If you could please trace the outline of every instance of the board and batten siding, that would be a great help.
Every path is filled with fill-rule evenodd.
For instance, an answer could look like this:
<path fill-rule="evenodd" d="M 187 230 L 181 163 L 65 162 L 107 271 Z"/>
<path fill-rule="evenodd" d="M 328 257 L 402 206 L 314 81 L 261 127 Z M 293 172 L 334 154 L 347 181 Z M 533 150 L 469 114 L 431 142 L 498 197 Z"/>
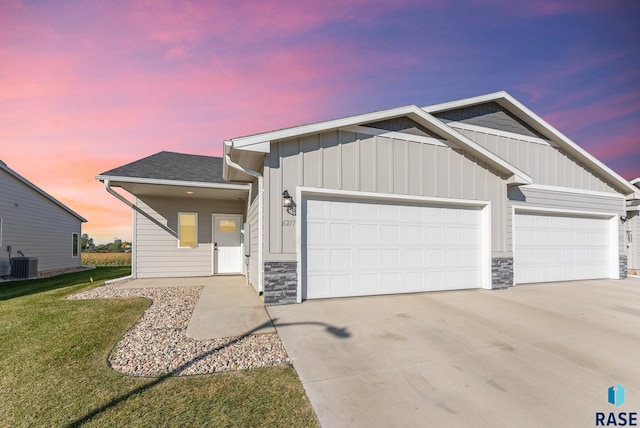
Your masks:
<path fill-rule="evenodd" d="M 513 206 L 522 206 L 583 212 L 606 213 L 615 213 L 619 216 L 625 214 L 625 201 L 623 195 L 614 195 L 610 196 L 575 193 L 564 191 L 534 188 L 524 186 L 512 188 L 508 191 L 508 208 L 510 212 Z M 624 234 L 624 227 L 619 220 L 619 234 L 618 238 L 620 255 L 626 254 Z M 513 216 L 509 215 L 507 221 L 508 243 L 512 246 L 512 234 Z"/>
<path fill-rule="evenodd" d="M 251 186 L 251 192 L 249 198 L 249 205 L 247 215 L 247 222 L 250 228 L 250 250 L 249 265 L 247 270 L 248 274 L 248 282 L 258 291 L 259 278 L 262 270 L 259 265 L 258 248 L 259 250 L 259 226 L 258 222 L 259 218 L 259 204 L 258 185 L 257 181 L 254 181 Z"/>
<path fill-rule="evenodd" d="M 635 270 L 640 270 L 640 212 L 636 212 L 632 215 L 629 215 L 627 228 L 630 232 L 631 242 L 627 241 L 629 244 L 630 248 L 628 264 L 628 268 Z"/>
<path fill-rule="evenodd" d="M 616 189 L 589 169 L 550 142 L 546 143 L 546 139 L 539 142 L 514 137 L 492 134 L 490 128 L 485 131 L 462 129 L 453 127 L 459 132 L 521 170 L 533 178 L 534 184 L 574 188 L 583 190 L 618 193 Z"/>
<path fill-rule="evenodd" d="M 0 217 L 2 221 L 0 256 L 0 275 L 9 275 L 9 254 L 6 246 L 12 246 L 11 258 L 19 256 L 18 251 L 22 251 L 27 257 L 38 257 L 38 271 L 44 271 L 79 267 L 81 263 L 80 251 L 77 257 L 72 257 L 72 237 L 74 233 L 81 237 L 81 221 L 76 217 L 41 194 L 1 169 L 0 172 Z"/>
<path fill-rule="evenodd" d="M 208 276 L 212 275 L 212 213 L 231 214 L 244 214 L 246 206 L 244 201 L 234 201 L 182 198 L 173 198 L 154 196 L 136 197 L 136 206 L 168 229 L 163 228 L 140 213 L 133 211 L 136 235 L 134 252 L 136 272 L 135 276 L 139 278 Z M 199 214 L 197 227 L 198 243 L 196 248 L 178 248 L 178 212 Z"/>
<path fill-rule="evenodd" d="M 265 161 L 265 211 L 265 260 L 296 261 L 296 247 L 295 222 L 299 220 L 299 216 L 291 216 L 282 206 L 282 191 L 287 189 L 292 196 L 297 186 L 403 195 L 480 200 L 491 201 L 492 217 L 491 223 L 493 254 L 499 256 L 511 250 L 507 246 L 504 226 L 506 211 L 506 187 L 504 179 L 496 172 L 479 163 L 461 151 L 446 145 L 442 146 L 380 136 L 374 136 L 345 131 L 338 130 L 274 143 Z"/>

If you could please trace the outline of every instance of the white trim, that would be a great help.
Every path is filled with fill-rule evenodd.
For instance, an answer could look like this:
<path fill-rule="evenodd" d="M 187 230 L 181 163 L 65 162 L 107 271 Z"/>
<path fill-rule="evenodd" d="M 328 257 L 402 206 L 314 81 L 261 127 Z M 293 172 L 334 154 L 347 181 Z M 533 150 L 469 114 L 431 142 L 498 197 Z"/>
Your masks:
<path fill-rule="evenodd" d="M 0 161 L 0 170 L 7 172 L 11 176 L 38 193 L 61 208 L 66 211 L 70 214 L 75 217 L 83 223 L 88 221 L 70 208 L 34 184 L 7 166 L 4 162 Z"/>
<path fill-rule="evenodd" d="M 441 135 L 473 156 L 495 167 L 500 171 L 512 174 L 509 184 L 529 184 L 533 182 L 532 178 L 518 168 L 466 137 L 423 110 L 414 105 L 324 122 L 244 137 L 229 140 L 225 141 L 225 154 L 234 149 L 252 150 L 249 146 L 266 142 L 272 142 L 295 137 L 299 138 L 306 135 L 363 124 L 385 119 L 391 119 L 405 116 L 427 127 L 434 132 Z"/>
<path fill-rule="evenodd" d="M 507 131 L 499 130 L 492 128 L 481 126 L 455 121 L 450 121 L 443 119 L 441 119 L 445 124 L 457 129 L 462 129 L 479 132 L 491 135 L 494 135 L 511 139 L 515 139 L 547 146 L 552 146 L 551 142 L 542 138 L 529 136 Z"/>
<path fill-rule="evenodd" d="M 138 203 L 138 198 L 134 195 L 133 205 L 131 207 L 132 217 L 132 234 L 131 238 L 132 240 L 131 244 L 132 248 L 132 255 L 131 278 L 137 278 L 137 232 L 137 219 L 138 211 L 133 206 L 137 207 Z"/>
<path fill-rule="evenodd" d="M 458 199 L 452 199 L 437 197 L 428 197 L 367 192 L 352 191 L 296 186 L 296 199 L 299 203 L 299 209 L 297 213 L 300 219 L 296 223 L 296 251 L 297 273 L 297 304 L 302 302 L 302 248 L 303 197 L 313 196 L 338 197 L 354 198 L 364 200 L 394 201 L 408 203 L 412 202 L 428 204 L 445 205 L 480 208 L 481 225 L 481 289 L 492 289 L 491 272 L 491 222 L 490 201 Z"/>
<path fill-rule="evenodd" d="M 625 196 L 621 194 L 617 193 L 613 193 L 587 190 L 571 188 L 556 186 L 542 185 L 536 184 L 522 185 L 521 188 L 526 189 L 559 192 L 582 195 L 605 197 L 624 200 Z"/>
<path fill-rule="evenodd" d="M 629 181 L 633 185 L 640 184 L 640 177 L 638 177 Z"/>
<path fill-rule="evenodd" d="M 562 215 L 590 217 L 597 218 L 606 218 L 617 217 L 619 213 L 613 212 L 596 212 L 580 210 L 558 209 L 533 206 L 519 205 L 513 205 L 512 208 L 515 211 L 525 212 L 540 213 L 545 213 Z"/>
<path fill-rule="evenodd" d="M 309 195 L 347 197 L 351 197 L 360 199 L 381 200 L 405 202 L 431 203 L 435 204 L 458 205 L 476 207 L 483 207 L 489 204 L 491 201 L 478 200 L 460 199 L 437 197 L 429 197 L 371 192 L 366 192 L 343 190 L 330 189 L 298 186 L 296 190 Z"/>
<path fill-rule="evenodd" d="M 342 128 L 366 122 L 370 122 L 397 117 L 405 116 L 420 109 L 413 105 L 369 113 L 310 124 L 304 125 L 242 137 L 239 137 L 228 140 L 234 149 L 257 145 L 267 142 L 271 142 L 288 138 L 323 132 L 331 129 Z"/>
<path fill-rule="evenodd" d="M 588 165 L 612 181 L 617 182 L 622 188 L 626 188 L 631 194 L 630 197 L 638 197 L 637 189 L 631 184 L 596 158 L 583 149 L 514 98 L 504 91 L 494 93 L 423 107 L 423 110 L 431 114 L 448 110 L 480 104 L 493 101 L 497 103 L 536 130 L 547 137 L 553 143 L 557 144 L 584 161 Z"/>
<path fill-rule="evenodd" d="M 125 183 L 158 185 L 188 187 L 195 187 L 217 189 L 240 190 L 248 190 L 248 185 L 244 184 L 209 183 L 203 182 L 180 181 L 176 180 L 153 179 L 145 178 L 128 177 L 112 176 L 98 175 L 94 177 L 101 181 L 107 180 L 116 185 L 118 182 Z"/>
<path fill-rule="evenodd" d="M 442 140 L 432 137 L 418 135 L 375 128 L 363 126 L 355 125 L 350 127 L 340 128 L 341 131 L 353 132 L 367 135 L 378 136 L 395 139 L 410 141 L 433 145 L 438 146 L 449 147 L 445 142 L 446 140 L 442 139 Z"/>
<path fill-rule="evenodd" d="M 177 249 L 198 249 L 198 223 L 199 221 L 197 212 L 184 212 L 180 211 L 177 213 L 178 217 L 177 226 L 178 231 L 177 235 Z M 181 225 L 180 218 L 182 214 L 189 215 L 195 215 L 195 247 L 187 246 L 181 246 Z"/>
<path fill-rule="evenodd" d="M 73 259 L 78 258 L 80 257 L 81 251 L 81 247 L 80 234 L 77 232 L 72 232 L 72 253 L 71 255 Z M 74 242 L 77 247 L 77 253 L 75 256 L 73 250 Z M 76 236 L 74 241 L 74 235 Z"/>
<path fill-rule="evenodd" d="M 423 110 L 429 113 L 435 113 L 443 111 L 485 103 L 509 96 L 507 92 L 502 91 L 492 93 L 468 98 L 430 105 L 422 107 Z"/>
<path fill-rule="evenodd" d="M 515 217 L 518 212 L 525 213 L 533 213 L 557 215 L 577 216 L 603 219 L 608 221 L 609 225 L 609 271 L 610 279 L 619 279 L 619 262 L 618 213 L 614 212 L 597 212 L 574 210 L 556 209 L 518 205 L 512 205 L 512 245 L 514 284 L 515 286 L 515 273 L 517 268 L 515 255 L 516 251 L 516 224 Z"/>

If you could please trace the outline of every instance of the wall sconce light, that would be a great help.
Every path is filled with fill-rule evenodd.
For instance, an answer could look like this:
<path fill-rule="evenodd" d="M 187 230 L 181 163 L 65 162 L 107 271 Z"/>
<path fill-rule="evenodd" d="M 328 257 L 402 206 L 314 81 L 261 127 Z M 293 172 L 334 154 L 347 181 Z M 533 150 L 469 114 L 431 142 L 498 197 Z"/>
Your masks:
<path fill-rule="evenodd" d="M 296 205 L 292 197 L 288 192 L 288 190 L 284 190 L 282 194 L 283 198 L 283 207 L 286 208 L 287 212 L 291 215 L 295 216 L 296 214 Z"/>
<path fill-rule="evenodd" d="M 621 223 L 625 223 L 627 221 L 628 217 L 624 215 L 623 215 L 621 216 L 620 217 Z"/>
<path fill-rule="evenodd" d="M 284 190 L 283 194 L 282 192 L 283 200 L 283 206 L 284 208 L 288 208 L 292 206 L 293 199 L 288 192 L 288 190 Z"/>

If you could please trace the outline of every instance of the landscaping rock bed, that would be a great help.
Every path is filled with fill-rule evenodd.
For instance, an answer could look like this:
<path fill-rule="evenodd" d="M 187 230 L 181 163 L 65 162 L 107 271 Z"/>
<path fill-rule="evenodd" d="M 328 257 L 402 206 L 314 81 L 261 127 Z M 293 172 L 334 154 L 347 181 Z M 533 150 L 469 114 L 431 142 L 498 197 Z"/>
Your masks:
<path fill-rule="evenodd" d="M 277 334 L 266 334 L 203 340 L 198 340 L 187 337 L 186 332 L 188 324 L 203 287 L 199 286 L 187 286 L 168 288 L 123 289 L 116 284 L 111 284 L 73 295 L 67 298 L 72 300 L 83 299 L 144 297 L 151 299 L 152 303 L 140 320 L 122 339 L 111 354 L 108 361 L 112 368 L 123 373 L 136 376 L 154 376 L 166 374 L 181 375 L 205 374 L 231 370 L 240 370 L 289 363 L 289 358 Z"/>

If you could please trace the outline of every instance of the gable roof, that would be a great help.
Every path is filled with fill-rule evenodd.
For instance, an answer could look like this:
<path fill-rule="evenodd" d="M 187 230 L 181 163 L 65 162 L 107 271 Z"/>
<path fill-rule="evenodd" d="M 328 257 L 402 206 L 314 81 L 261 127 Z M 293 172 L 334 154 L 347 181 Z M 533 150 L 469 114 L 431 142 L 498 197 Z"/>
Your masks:
<path fill-rule="evenodd" d="M 78 219 L 81 222 L 85 223 L 88 221 L 70 208 L 62 203 L 46 192 L 7 166 L 7 164 L 0 160 L 0 170 L 4 171 L 17 180 L 27 186 L 67 212 Z"/>
<path fill-rule="evenodd" d="M 518 119 L 580 160 L 614 184 L 621 190 L 627 191 L 627 196 L 640 197 L 637 190 L 630 183 L 571 140 L 543 119 L 530 110 L 506 92 L 502 91 L 494 93 L 423 107 L 425 111 L 431 114 L 435 114 L 485 103 L 495 102 Z"/>
<path fill-rule="evenodd" d="M 217 184 L 229 184 L 222 176 L 223 164 L 223 159 L 218 157 L 186 154 L 163 151 L 144 158 L 110 170 L 96 176 L 100 180 L 108 179 L 122 181 L 133 181 L 130 179 L 144 179 L 134 181 L 170 181 Z"/>
<path fill-rule="evenodd" d="M 322 122 L 294 127 L 232 139 L 225 141 L 225 153 L 235 150 L 250 151 L 264 153 L 269 153 L 271 143 L 281 140 L 324 132 L 336 129 L 345 128 L 402 117 L 407 117 L 443 137 L 449 141 L 460 146 L 463 150 L 492 166 L 501 172 L 511 176 L 510 183 L 517 184 L 529 184 L 533 182 L 532 178 L 519 169 L 445 124 L 424 110 L 414 105 L 402 107 Z M 225 177 L 228 177 L 228 168 L 225 161 Z"/>

